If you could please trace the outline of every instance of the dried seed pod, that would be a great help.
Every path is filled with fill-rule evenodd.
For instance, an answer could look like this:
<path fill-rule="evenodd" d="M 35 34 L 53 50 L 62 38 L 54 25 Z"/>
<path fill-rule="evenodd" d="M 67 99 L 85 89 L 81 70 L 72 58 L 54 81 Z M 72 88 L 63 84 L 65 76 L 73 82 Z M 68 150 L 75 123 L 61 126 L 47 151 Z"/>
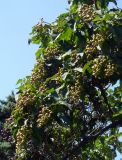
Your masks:
<path fill-rule="evenodd" d="M 52 112 L 51 110 L 44 106 L 42 106 L 40 111 L 39 112 L 37 120 L 37 126 L 40 127 L 41 127 L 46 124 L 49 119 L 50 119 Z"/>
<path fill-rule="evenodd" d="M 33 70 L 32 71 L 31 80 L 29 80 L 33 83 L 34 83 L 41 80 L 44 76 L 45 74 L 45 70 L 44 63 L 41 59 L 39 60 L 38 60 L 36 65 L 35 65 Z"/>
<path fill-rule="evenodd" d="M 36 95 L 29 90 L 27 90 L 23 92 L 19 97 L 16 104 L 15 110 L 19 110 L 19 112 L 23 112 L 24 107 L 25 108 L 30 108 L 28 107 L 34 105 L 34 104 L 36 101 Z"/>
<path fill-rule="evenodd" d="M 29 126 L 26 122 L 18 131 L 16 137 L 16 142 L 17 140 L 16 145 L 16 153 L 18 156 L 23 155 L 23 157 L 27 148 L 27 143 L 29 140 L 30 139 L 31 139 L 32 130 L 31 126 Z M 29 151 L 29 148 L 28 149 Z"/>
<path fill-rule="evenodd" d="M 102 35 L 97 33 L 97 34 L 92 36 L 92 38 L 87 44 L 85 51 L 84 51 L 88 58 L 93 56 L 93 55 L 97 53 L 98 50 L 99 52 L 100 48 L 100 47 L 104 41 L 105 37 Z"/>
<path fill-rule="evenodd" d="M 87 23 L 92 21 L 95 17 L 95 13 L 93 9 L 93 6 L 91 5 L 84 4 L 80 7 L 82 8 L 79 8 L 78 12 L 79 18 L 80 16 L 83 20 L 83 21 Z"/>
<path fill-rule="evenodd" d="M 82 88 L 81 87 L 79 80 L 76 80 L 76 83 L 72 86 L 68 87 L 69 89 L 69 97 L 73 103 L 75 103 L 79 101 Z"/>
<path fill-rule="evenodd" d="M 93 75 L 96 77 L 109 77 L 113 75 L 117 70 L 117 66 L 114 64 L 112 62 L 109 58 L 103 55 L 102 55 L 97 58 L 93 60 L 93 67 L 92 65 Z"/>
<path fill-rule="evenodd" d="M 48 60 L 50 60 L 54 58 L 60 54 L 60 47 L 58 46 L 50 46 L 52 47 L 48 47 L 45 51 L 44 58 Z"/>

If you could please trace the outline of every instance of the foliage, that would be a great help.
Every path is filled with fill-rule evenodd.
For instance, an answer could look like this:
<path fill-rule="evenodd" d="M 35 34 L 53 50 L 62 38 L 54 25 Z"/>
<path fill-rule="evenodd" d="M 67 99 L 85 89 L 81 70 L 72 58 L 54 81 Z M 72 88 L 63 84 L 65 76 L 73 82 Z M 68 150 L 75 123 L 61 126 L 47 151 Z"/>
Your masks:
<path fill-rule="evenodd" d="M 15 142 L 12 135 L 11 130 L 11 125 L 13 121 L 11 117 L 10 118 L 11 114 L 11 113 L 13 109 L 14 108 L 16 103 L 15 96 L 14 92 L 10 92 L 12 93 L 5 99 L 7 100 L 0 100 L 0 159 L 3 160 L 14 160 L 15 150 Z"/>
<path fill-rule="evenodd" d="M 20 94 L 15 108 L 12 115 L 14 119 L 13 132 L 16 139 L 16 154 L 19 160 L 37 159 L 50 160 L 63 160 L 67 159 L 74 160 L 76 159 L 111 160 L 116 157 L 116 149 L 121 153 L 122 145 L 118 139 L 121 135 L 119 128 L 122 124 L 121 120 L 122 116 L 122 85 L 121 87 L 122 67 L 122 10 L 117 8 L 108 9 L 109 2 L 113 2 L 117 5 L 115 0 L 69 0 L 70 7 L 68 11 L 58 17 L 54 23 L 48 24 L 43 20 L 33 27 L 31 35 L 32 35 L 30 42 L 40 45 L 36 54 L 37 62 L 34 67 L 31 76 L 27 77 L 23 80 L 18 80 Z"/>

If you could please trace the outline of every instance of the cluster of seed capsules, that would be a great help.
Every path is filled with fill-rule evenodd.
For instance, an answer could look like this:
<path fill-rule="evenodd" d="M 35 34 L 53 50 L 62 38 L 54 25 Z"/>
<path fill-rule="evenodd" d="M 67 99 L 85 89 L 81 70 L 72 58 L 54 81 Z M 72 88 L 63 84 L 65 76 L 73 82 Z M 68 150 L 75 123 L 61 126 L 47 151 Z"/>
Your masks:
<path fill-rule="evenodd" d="M 46 25 L 47 27 L 47 24 L 45 23 L 43 18 L 41 18 L 41 20 L 33 27 L 33 31 L 38 33 L 39 32 L 45 28 Z"/>
<path fill-rule="evenodd" d="M 60 47 L 58 46 L 50 46 L 52 47 L 48 47 L 45 51 L 44 57 L 46 60 L 50 60 L 56 57 L 57 56 L 59 56 L 60 52 Z"/>
<path fill-rule="evenodd" d="M 36 99 L 36 97 L 34 93 L 32 93 L 28 90 L 25 91 L 27 92 L 23 92 L 19 97 L 17 101 L 16 108 L 17 110 L 17 108 L 21 110 L 19 111 L 23 111 L 24 107 L 31 106 L 35 103 Z"/>
<path fill-rule="evenodd" d="M 18 131 L 16 137 L 17 142 L 16 145 L 16 153 L 18 156 L 22 154 L 24 155 L 24 154 L 27 149 L 27 147 L 26 149 L 28 142 L 30 138 L 31 140 L 32 128 L 31 126 L 28 126 L 28 124 L 24 124 Z M 29 151 L 29 148 L 28 149 Z"/>
<path fill-rule="evenodd" d="M 41 94 L 40 93 L 42 94 L 46 92 L 47 88 L 45 83 L 42 83 L 39 88 L 37 92 L 37 93 Z"/>
<path fill-rule="evenodd" d="M 94 53 L 95 55 L 97 52 L 98 51 L 99 51 L 101 46 L 105 39 L 106 38 L 102 35 L 98 33 L 93 35 L 91 40 L 87 43 L 87 45 L 85 49 L 85 53 L 87 57 L 88 58 L 92 57 Z"/>
<path fill-rule="evenodd" d="M 79 54 L 78 54 L 76 50 L 74 50 L 73 52 L 72 50 L 71 58 L 71 62 L 74 66 L 78 64 L 80 62 L 81 58 Z"/>
<path fill-rule="evenodd" d="M 37 59 L 37 64 L 35 65 L 33 70 L 32 71 L 31 77 L 30 81 L 33 83 L 34 83 L 41 80 L 44 76 L 45 74 L 45 70 L 44 63 L 40 58 L 38 61 Z"/>
<path fill-rule="evenodd" d="M 107 56 L 101 55 L 99 56 L 97 57 L 99 58 L 94 59 L 93 62 L 92 71 L 93 69 L 93 75 L 96 77 L 109 77 L 113 75 L 115 72 L 116 74 L 117 68 L 118 67 L 114 64 L 112 62 Z"/>
<path fill-rule="evenodd" d="M 25 155 L 28 150 L 29 152 L 29 147 L 27 147 L 28 143 L 28 142 L 31 138 L 32 128 L 29 124 L 25 123 L 24 124 L 20 129 L 19 128 L 17 133 L 16 136 L 16 154 L 18 157 L 22 155 L 24 156 Z M 13 119 L 16 114 L 16 112 L 22 113 L 21 114 L 22 118 L 23 117 L 25 113 L 26 110 L 26 114 L 31 111 L 31 106 L 35 104 L 36 100 L 36 95 L 28 89 L 29 90 L 27 90 L 22 93 L 21 94 L 18 98 L 15 110 L 13 114 Z M 27 123 L 27 120 L 26 121 Z"/>
<path fill-rule="evenodd" d="M 41 22 L 38 23 L 38 24 L 33 27 L 33 28 L 35 32 L 39 32 L 43 27 L 45 25 Z"/>
<path fill-rule="evenodd" d="M 48 108 L 44 106 L 42 106 L 40 111 L 39 112 L 37 120 L 37 126 L 40 128 L 45 125 L 50 118 L 52 114 L 52 111 Z"/>
<path fill-rule="evenodd" d="M 13 126 L 13 121 L 14 121 L 12 117 L 12 115 L 10 118 L 6 118 L 5 123 L 8 127 L 9 128 L 11 128 L 12 124 Z"/>
<path fill-rule="evenodd" d="M 59 69 L 57 73 L 56 72 L 56 76 L 55 80 L 57 85 L 59 85 L 62 80 L 63 70 L 63 68 L 59 67 Z"/>
<path fill-rule="evenodd" d="M 95 17 L 95 13 L 93 9 L 93 6 L 91 5 L 85 4 L 84 3 L 78 11 L 79 18 L 80 16 L 83 20 L 83 21 L 87 23 L 92 21 Z"/>
<path fill-rule="evenodd" d="M 79 81 L 80 80 L 76 80 L 75 84 L 71 86 L 68 86 L 69 90 L 69 100 L 70 98 L 73 103 L 77 103 L 79 101 L 81 93 L 81 85 Z"/>
<path fill-rule="evenodd" d="M 2 141 L 6 141 L 12 143 L 10 144 L 14 143 L 14 140 L 11 134 L 11 133 L 10 129 L 6 128 L 4 128 L 0 130 L 0 136 Z"/>

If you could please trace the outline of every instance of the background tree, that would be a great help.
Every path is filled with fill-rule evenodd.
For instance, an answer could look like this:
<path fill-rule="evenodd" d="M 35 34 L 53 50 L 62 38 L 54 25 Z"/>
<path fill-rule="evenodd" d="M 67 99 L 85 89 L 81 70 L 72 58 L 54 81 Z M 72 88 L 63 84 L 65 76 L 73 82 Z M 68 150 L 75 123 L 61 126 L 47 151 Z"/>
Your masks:
<path fill-rule="evenodd" d="M 15 142 L 12 136 L 11 130 L 10 126 L 12 122 L 11 113 L 16 104 L 15 95 L 13 91 L 12 91 L 10 95 L 5 99 L 7 100 L 0 100 L 0 159 L 3 160 L 14 160 L 15 150 Z"/>
<path fill-rule="evenodd" d="M 50 160 L 63 160 L 68 159 L 72 160 L 79 159 L 91 159 L 95 160 L 100 159 L 111 160 L 116 157 L 116 150 L 121 151 L 121 142 L 117 139 L 121 134 L 118 129 L 122 124 L 121 120 L 122 116 L 122 90 L 121 86 L 122 68 L 122 11 L 118 8 L 109 9 L 108 6 L 109 2 L 113 2 L 116 6 L 117 4 L 115 0 L 69 0 L 68 2 L 70 5 L 69 10 L 65 13 L 60 15 L 55 22 L 50 24 L 45 22 L 43 20 L 33 27 L 32 32 L 32 38 L 28 42 L 39 44 L 39 48 L 36 54 L 37 62 L 35 65 L 31 75 L 22 80 L 17 81 L 20 85 L 19 90 L 21 91 L 14 111 L 12 115 L 14 119 L 13 130 L 16 141 L 16 154 L 19 160 L 37 159 Z"/>

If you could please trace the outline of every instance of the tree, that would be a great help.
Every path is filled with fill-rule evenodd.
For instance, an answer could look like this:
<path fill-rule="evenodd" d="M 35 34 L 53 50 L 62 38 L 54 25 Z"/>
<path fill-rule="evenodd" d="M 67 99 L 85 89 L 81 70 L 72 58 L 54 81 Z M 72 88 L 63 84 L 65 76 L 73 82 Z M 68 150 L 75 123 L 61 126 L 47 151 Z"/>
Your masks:
<path fill-rule="evenodd" d="M 68 2 L 70 5 L 69 10 L 65 13 L 60 15 L 55 22 L 50 24 L 45 22 L 43 20 L 33 27 L 31 40 L 28 41 L 39 45 L 39 49 L 36 53 L 37 62 L 35 65 L 31 75 L 22 80 L 18 80 L 20 94 L 14 111 L 12 115 L 14 119 L 13 129 L 16 140 L 16 153 L 18 160 L 38 159 L 49 160 L 60 160 L 91 159 L 95 160 L 99 159 L 104 160 L 113 160 L 116 156 L 116 151 L 117 149 L 120 153 L 122 149 L 122 143 L 117 139 L 121 134 L 118 129 L 122 124 L 121 120 L 122 116 L 122 65 L 122 10 L 118 8 L 108 9 L 109 2 L 113 2 L 117 6 L 116 0 L 69 0 Z"/>
<path fill-rule="evenodd" d="M 12 91 L 10 95 L 8 96 L 7 96 L 6 100 L 0 100 L 0 159 L 3 160 L 14 160 L 15 149 L 15 145 L 13 137 L 11 132 L 11 128 L 10 127 L 12 122 L 11 113 L 16 104 L 16 101 L 14 92 Z"/>

